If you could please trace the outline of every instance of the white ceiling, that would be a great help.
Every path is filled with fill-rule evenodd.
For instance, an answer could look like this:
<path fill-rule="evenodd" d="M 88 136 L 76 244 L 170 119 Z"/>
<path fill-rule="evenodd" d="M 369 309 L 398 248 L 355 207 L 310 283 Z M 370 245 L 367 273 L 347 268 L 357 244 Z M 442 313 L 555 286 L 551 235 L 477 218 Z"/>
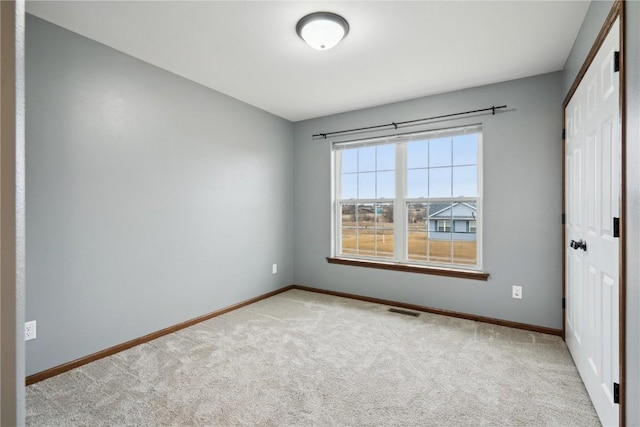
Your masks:
<path fill-rule="evenodd" d="M 470 87 L 561 70 L 589 6 L 588 1 L 255 1 L 27 1 L 27 12 L 291 121 L 296 121 Z M 297 37 L 295 25 L 302 16 L 315 11 L 332 11 L 349 20 L 350 34 L 331 51 L 315 51 Z"/>

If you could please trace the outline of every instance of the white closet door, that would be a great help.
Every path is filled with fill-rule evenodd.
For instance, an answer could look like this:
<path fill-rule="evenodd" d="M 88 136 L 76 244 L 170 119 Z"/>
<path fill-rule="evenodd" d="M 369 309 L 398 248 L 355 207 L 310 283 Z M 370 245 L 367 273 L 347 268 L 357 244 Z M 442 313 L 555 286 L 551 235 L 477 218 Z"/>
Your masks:
<path fill-rule="evenodd" d="M 567 299 L 566 320 L 566 341 L 603 425 L 608 426 L 618 425 L 619 407 L 614 402 L 614 383 L 619 383 L 619 239 L 614 236 L 614 217 L 620 217 L 621 171 L 621 142 L 619 100 L 619 74 L 614 71 L 614 55 L 619 49 L 619 23 L 617 20 L 565 110 L 566 136 L 565 156 L 566 214 L 566 295 Z"/>

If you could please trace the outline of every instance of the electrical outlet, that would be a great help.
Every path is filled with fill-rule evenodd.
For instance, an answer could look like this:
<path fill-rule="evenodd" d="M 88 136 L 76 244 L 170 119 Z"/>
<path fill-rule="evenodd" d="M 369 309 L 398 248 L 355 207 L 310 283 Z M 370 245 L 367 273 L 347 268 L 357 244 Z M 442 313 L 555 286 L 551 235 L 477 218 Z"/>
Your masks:
<path fill-rule="evenodd" d="M 277 274 L 278 268 L 277 269 L 277 264 L 273 264 L 272 267 L 272 274 Z"/>
<path fill-rule="evenodd" d="M 512 289 L 512 298 L 517 299 L 522 299 L 522 287 L 520 286 L 513 286 Z"/>
<path fill-rule="evenodd" d="M 36 338 L 36 322 L 34 319 L 33 321 L 25 322 L 25 341 L 27 341 L 32 340 Z"/>

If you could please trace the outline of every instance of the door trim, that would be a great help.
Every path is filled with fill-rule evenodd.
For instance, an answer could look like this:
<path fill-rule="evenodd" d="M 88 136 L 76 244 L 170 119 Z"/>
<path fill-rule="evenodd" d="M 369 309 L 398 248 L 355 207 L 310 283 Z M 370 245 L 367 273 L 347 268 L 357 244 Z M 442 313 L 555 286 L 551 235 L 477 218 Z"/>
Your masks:
<path fill-rule="evenodd" d="M 563 102 L 562 109 L 562 127 L 566 130 L 566 117 L 565 110 L 616 20 L 619 18 L 619 41 L 620 45 L 619 78 L 619 94 L 621 153 L 621 196 L 620 219 L 619 255 L 619 366 L 620 386 L 619 425 L 624 427 L 626 423 L 625 411 L 626 405 L 626 249 L 626 230 L 625 223 L 626 201 L 626 104 L 625 49 L 624 45 L 625 33 L 625 0 L 615 0 L 609 13 L 580 70 Z M 562 223 L 562 291 L 563 301 L 566 301 L 566 235 L 565 224 Z M 565 139 L 562 139 L 562 178 L 563 186 L 562 191 L 563 219 L 566 213 L 566 190 Z M 563 304 L 562 316 L 563 320 L 562 331 L 563 339 L 566 339 L 566 305 Z"/>
<path fill-rule="evenodd" d="M 16 202 L 16 110 L 16 47 L 15 33 L 16 23 L 16 5 L 14 1 L 0 1 L 0 75 L 2 83 L 0 87 L 0 214 L 0 286 L 1 304 L 0 335 L 2 343 L 0 361 L 0 393 L 2 397 L 0 405 L 0 425 L 20 425 L 17 407 L 19 398 L 18 393 L 17 365 L 18 325 L 16 306 Z"/>

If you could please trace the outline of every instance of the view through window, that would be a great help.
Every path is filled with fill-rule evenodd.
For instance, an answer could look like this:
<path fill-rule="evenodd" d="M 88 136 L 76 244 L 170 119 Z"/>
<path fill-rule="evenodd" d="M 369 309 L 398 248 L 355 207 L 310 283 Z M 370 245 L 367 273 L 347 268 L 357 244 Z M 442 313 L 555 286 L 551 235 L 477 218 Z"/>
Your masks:
<path fill-rule="evenodd" d="M 398 263 L 458 267 L 480 269 L 481 201 L 481 128 L 475 126 L 396 137 L 334 144 L 336 167 L 336 255 L 373 260 L 393 261 Z"/>

